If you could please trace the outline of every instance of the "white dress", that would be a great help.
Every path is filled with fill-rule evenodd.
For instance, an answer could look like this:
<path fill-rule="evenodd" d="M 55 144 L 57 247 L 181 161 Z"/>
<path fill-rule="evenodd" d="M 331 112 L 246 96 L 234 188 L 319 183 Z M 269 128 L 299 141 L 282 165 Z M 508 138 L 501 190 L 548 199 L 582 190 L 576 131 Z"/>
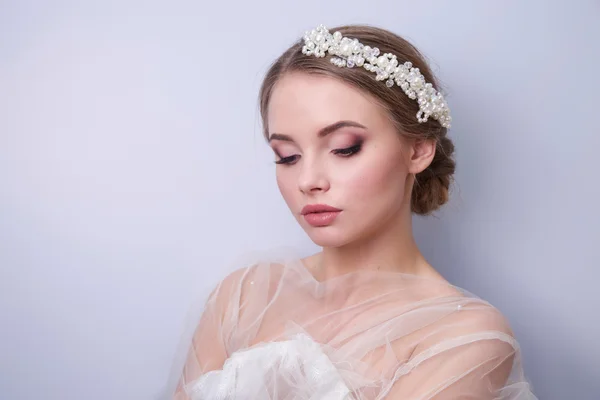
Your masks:
<path fill-rule="evenodd" d="M 294 398 L 343 400 L 351 393 L 339 372 L 326 355 L 321 351 L 320 346 L 305 334 L 298 334 L 287 340 L 260 344 L 234 353 L 226 360 L 222 370 L 215 370 L 204 374 L 187 388 L 192 399 L 213 399 L 217 400 L 234 399 L 266 399 L 274 397 L 269 387 L 274 387 L 273 382 L 266 382 L 265 378 L 276 370 L 278 392 L 285 392 L 288 396 L 293 393 Z"/>
<path fill-rule="evenodd" d="M 441 280 L 394 272 L 357 271 L 321 282 L 316 280 L 299 258 L 276 263 L 264 261 L 236 271 L 221 282 L 211 294 L 195 331 L 186 362 L 174 399 L 205 400 L 276 399 L 280 400 L 353 399 L 463 399 L 536 400 L 523 373 L 519 346 L 505 317 L 489 303 L 466 291 Z"/>

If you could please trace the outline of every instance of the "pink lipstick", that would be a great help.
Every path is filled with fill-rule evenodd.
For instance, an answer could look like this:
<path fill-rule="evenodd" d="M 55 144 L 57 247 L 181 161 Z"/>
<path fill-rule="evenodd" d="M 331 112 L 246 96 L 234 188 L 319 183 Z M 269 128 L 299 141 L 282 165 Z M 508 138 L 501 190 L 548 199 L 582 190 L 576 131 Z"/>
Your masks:
<path fill-rule="evenodd" d="M 301 212 L 307 222 L 311 225 L 316 227 L 320 227 L 330 225 L 335 219 L 342 210 L 330 206 L 325 204 L 314 204 L 312 205 L 308 205 L 303 208 Z"/>

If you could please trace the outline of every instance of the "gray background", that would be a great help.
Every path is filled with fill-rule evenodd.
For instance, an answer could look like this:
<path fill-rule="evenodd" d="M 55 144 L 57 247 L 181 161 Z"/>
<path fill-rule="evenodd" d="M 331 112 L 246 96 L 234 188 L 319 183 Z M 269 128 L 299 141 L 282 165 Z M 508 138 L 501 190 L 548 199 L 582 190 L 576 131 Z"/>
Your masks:
<path fill-rule="evenodd" d="M 276 188 L 271 152 L 261 139 L 256 94 L 267 65 L 306 30 L 318 24 L 369 23 L 387 28 L 410 39 L 427 55 L 448 92 L 454 119 L 451 135 L 457 146 L 457 183 L 451 203 L 437 217 L 414 220 L 418 242 L 430 261 L 451 281 L 487 299 L 507 315 L 522 345 L 526 373 L 540 399 L 600 399 L 600 334 L 598 289 L 599 195 L 597 171 L 599 144 L 600 89 L 599 72 L 600 6 L 595 1 L 306 1 L 285 4 L 281 1 L 223 2 L 37 2 L 0 0 L 0 399 L 150 399 L 161 397 L 192 303 L 248 253 L 288 246 L 306 255 L 316 250 L 293 220 Z"/>

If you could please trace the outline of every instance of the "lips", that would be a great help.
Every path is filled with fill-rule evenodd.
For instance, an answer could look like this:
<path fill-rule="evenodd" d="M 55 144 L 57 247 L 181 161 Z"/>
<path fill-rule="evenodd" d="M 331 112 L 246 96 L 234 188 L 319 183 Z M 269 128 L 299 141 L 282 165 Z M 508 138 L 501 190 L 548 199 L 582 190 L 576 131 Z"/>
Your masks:
<path fill-rule="evenodd" d="M 303 208 L 301 212 L 302 215 L 313 213 L 336 212 L 342 211 L 341 210 L 331 206 L 324 204 L 311 204 L 313 205 L 308 205 Z"/>
<path fill-rule="evenodd" d="M 318 227 L 326 226 L 331 224 L 339 214 L 342 210 L 323 204 L 317 204 L 313 205 L 308 205 L 303 208 L 301 212 L 306 222 L 313 226 Z"/>

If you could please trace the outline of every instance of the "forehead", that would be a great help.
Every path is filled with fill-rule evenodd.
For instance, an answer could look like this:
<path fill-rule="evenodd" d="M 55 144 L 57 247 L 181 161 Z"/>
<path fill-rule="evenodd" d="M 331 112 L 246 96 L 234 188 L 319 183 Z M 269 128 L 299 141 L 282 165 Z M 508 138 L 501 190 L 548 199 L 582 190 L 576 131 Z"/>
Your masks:
<path fill-rule="evenodd" d="M 350 85 L 332 77 L 323 75 L 294 72 L 284 75 L 274 86 L 268 108 L 268 121 L 269 131 L 273 132 L 293 134 L 295 131 L 316 129 L 339 120 L 353 120 L 369 127 L 374 127 L 379 124 L 384 123 L 387 118 L 385 111 L 371 96 Z"/>

